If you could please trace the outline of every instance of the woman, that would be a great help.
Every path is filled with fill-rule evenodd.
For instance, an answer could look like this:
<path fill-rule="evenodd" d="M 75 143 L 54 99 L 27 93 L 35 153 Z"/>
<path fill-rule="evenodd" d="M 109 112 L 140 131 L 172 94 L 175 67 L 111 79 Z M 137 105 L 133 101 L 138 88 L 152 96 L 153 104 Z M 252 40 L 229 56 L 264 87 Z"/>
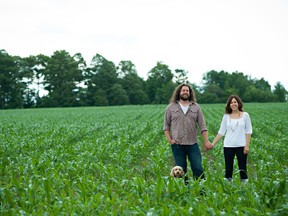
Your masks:
<path fill-rule="evenodd" d="M 225 135 L 224 142 L 225 173 L 225 177 L 228 181 L 232 181 L 233 168 L 234 160 L 235 154 L 238 161 L 238 165 L 240 172 L 241 183 L 245 183 L 248 181 L 247 170 L 247 156 L 249 151 L 249 147 L 252 131 L 252 126 L 249 114 L 243 111 L 243 102 L 239 97 L 235 95 L 231 95 L 227 100 L 225 109 L 225 113 L 222 119 L 221 125 L 218 133 L 214 140 L 213 140 L 212 144 L 213 148 L 217 142 Z"/>

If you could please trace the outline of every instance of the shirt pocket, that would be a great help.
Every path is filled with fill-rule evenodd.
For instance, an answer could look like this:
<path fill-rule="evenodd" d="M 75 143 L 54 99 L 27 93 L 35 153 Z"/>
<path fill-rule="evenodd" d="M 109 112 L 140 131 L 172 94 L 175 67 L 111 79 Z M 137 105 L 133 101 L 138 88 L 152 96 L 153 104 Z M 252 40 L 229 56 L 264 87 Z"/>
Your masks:
<path fill-rule="evenodd" d="M 195 121 L 197 121 L 197 108 L 193 107 L 190 107 L 189 112 L 189 117 L 190 117 Z"/>
<path fill-rule="evenodd" d="M 179 110 L 171 110 L 171 113 L 172 121 L 178 120 L 181 114 Z"/>

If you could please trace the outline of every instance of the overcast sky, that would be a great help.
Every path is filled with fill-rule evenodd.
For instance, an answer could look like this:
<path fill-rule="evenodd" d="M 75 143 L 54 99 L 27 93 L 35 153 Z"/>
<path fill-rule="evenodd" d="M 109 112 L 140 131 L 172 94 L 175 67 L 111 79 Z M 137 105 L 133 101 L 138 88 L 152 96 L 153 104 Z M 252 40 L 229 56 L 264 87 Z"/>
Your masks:
<path fill-rule="evenodd" d="M 131 0 L 1 0 L 0 7 L 0 49 L 6 50 L 9 54 L 24 57 L 31 55 L 44 54 L 50 56 L 57 50 L 66 50 L 72 55 L 81 52 L 88 65 L 96 52 L 117 65 L 122 60 L 131 60 L 135 65 L 139 76 L 146 79 L 148 71 L 154 67 L 158 60 L 168 65 L 171 70 L 183 69 L 189 72 L 189 81 L 200 85 L 204 73 L 211 70 L 233 72 L 238 71 L 257 79 L 264 78 L 273 88 L 278 80 L 288 91 L 288 0 Z"/>

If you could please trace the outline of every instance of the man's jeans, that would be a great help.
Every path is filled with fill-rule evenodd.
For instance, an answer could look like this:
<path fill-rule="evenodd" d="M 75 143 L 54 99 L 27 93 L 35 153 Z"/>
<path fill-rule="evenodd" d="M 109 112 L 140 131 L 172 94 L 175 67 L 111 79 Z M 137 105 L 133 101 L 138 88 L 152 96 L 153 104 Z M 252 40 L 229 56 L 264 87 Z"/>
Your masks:
<path fill-rule="evenodd" d="M 171 145 L 174 159 L 176 165 L 181 166 L 186 174 L 187 172 L 187 156 L 190 163 L 193 174 L 193 177 L 196 179 L 200 178 L 203 179 L 205 178 L 202 166 L 202 158 L 198 143 L 191 145 L 187 145 L 173 144 Z"/>

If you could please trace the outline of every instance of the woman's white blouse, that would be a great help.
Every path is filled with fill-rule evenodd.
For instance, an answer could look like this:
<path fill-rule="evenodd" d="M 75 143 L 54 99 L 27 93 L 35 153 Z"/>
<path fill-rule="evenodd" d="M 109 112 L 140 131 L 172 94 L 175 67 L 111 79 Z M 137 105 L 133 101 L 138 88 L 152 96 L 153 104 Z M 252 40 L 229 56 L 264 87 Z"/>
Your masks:
<path fill-rule="evenodd" d="M 224 114 L 219 131 L 218 133 L 223 136 L 225 135 L 224 142 L 224 147 L 244 147 L 246 143 L 246 134 L 252 134 L 252 126 L 249 114 L 247 112 L 243 112 L 243 114 L 241 118 L 237 119 L 231 119 L 229 115 L 228 114 Z"/>

